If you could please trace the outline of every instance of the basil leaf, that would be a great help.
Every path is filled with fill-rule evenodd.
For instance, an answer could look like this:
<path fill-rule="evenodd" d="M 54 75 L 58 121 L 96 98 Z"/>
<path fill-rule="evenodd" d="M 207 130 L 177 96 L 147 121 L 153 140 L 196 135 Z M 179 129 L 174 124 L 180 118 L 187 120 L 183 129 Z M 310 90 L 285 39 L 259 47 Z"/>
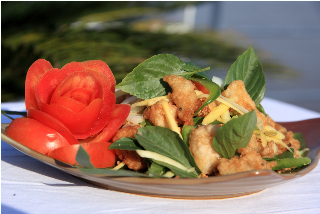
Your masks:
<path fill-rule="evenodd" d="M 257 57 L 252 47 L 250 48 L 241 55 L 240 55 L 236 61 L 231 67 L 226 76 L 225 81 L 225 87 L 235 80 L 240 80 L 244 81 L 245 86 L 248 93 L 257 106 L 261 102 L 264 96 L 266 87 L 265 75 L 264 75 L 262 66 Z"/>
<path fill-rule="evenodd" d="M 206 73 L 205 71 L 200 71 L 199 73 L 199 71 L 201 68 L 193 63 L 191 62 L 186 62 L 184 67 L 183 65 L 183 70 L 185 70 L 189 72 L 196 71 L 197 71 L 197 74 L 206 78 L 210 80 L 210 79 Z"/>
<path fill-rule="evenodd" d="M 111 144 L 108 148 L 108 149 L 112 149 L 129 150 L 136 150 L 141 149 L 141 148 L 138 143 L 136 139 L 128 137 L 123 137 Z"/>
<path fill-rule="evenodd" d="M 90 156 L 89 155 L 83 148 L 81 144 L 80 144 L 76 157 L 76 162 L 77 162 L 82 166 L 88 168 L 94 168 L 94 167 L 91 162 L 90 160 Z"/>
<path fill-rule="evenodd" d="M 198 168 L 192 155 L 188 147 L 180 137 L 177 133 L 174 132 L 167 128 L 156 126 L 150 126 L 146 127 L 139 128 L 137 135 L 134 136 L 138 141 L 141 146 L 146 150 L 160 154 L 172 159 L 180 163 L 188 168 L 195 167 L 197 172 L 201 173 L 200 169 Z"/>
<path fill-rule="evenodd" d="M 149 121 L 151 120 L 146 119 L 141 123 L 140 124 L 141 127 L 148 126 L 155 126 Z"/>
<path fill-rule="evenodd" d="M 210 80 L 207 79 L 199 75 L 194 75 L 189 79 L 196 82 L 198 82 L 201 84 L 210 91 L 209 96 L 202 105 L 194 114 L 195 115 L 197 115 L 200 110 L 211 103 L 219 97 L 221 93 L 219 85 L 218 85 Z"/>
<path fill-rule="evenodd" d="M 307 157 L 301 157 L 299 158 L 289 158 L 277 159 L 277 166 L 272 168 L 272 170 L 278 170 L 287 168 L 296 167 L 301 167 L 311 163 L 311 159 Z"/>
<path fill-rule="evenodd" d="M 204 118 L 202 117 L 195 117 L 197 118 L 193 118 L 194 125 L 184 125 L 182 128 L 181 135 L 182 133 L 183 140 L 186 144 L 187 145 L 189 146 L 189 137 L 190 133 L 192 130 L 192 129 L 201 124 Z"/>
<path fill-rule="evenodd" d="M 121 169 L 117 170 L 113 170 L 110 168 L 87 168 L 77 167 L 79 170 L 86 174 L 100 175 L 115 176 L 123 176 L 140 177 L 149 177 L 149 176 L 143 173 L 136 172 L 131 170 L 127 170 Z"/>
<path fill-rule="evenodd" d="M 192 130 L 195 126 L 191 125 L 184 125 L 182 129 L 181 133 L 183 140 L 186 144 L 187 145 L 189 146 L 189 137 Z"/>
<path fill-rule="evenodd" d="M 263 107 L 261 104 L 258 104 L 256 107 L 257 109 L 267 117 L 268 117 L 268 116 Z"/>
<path fill-rule="evenodd" d="M 214 150 L 224 157 L 229 159 L 234 155 L 237 150 L 243 147 L 246 147 L 251 138 L 253 132 L 256 126 L 257 118 L 255 111 L 250 111 L 250 112 L 240 116 L 237 118 L 232 119 L 219 128 L 216 133 L 212 143 L 213 143 Z"/>
<path fill-rule="evenodd" d="M 165 95 L 172 90 L 167 83 L 162 80 L 163 77 L 167 75 L 180 75 L 184 74 L 189 71 L 194 72 L 199 69 L 191 65 L 187 65 L 177 57 L 171 54 L 160 54 L 152 57 L 139 64 L 139 65 L 122 80 L 122 82 L 117 85 L 117 89 L 118 88 L 133 95 L 143 99 L 150 99 L 156 97 Z"/>
<path fill-rule="evenodd" d="M 294 155 L 294 150 L 292 149 L 291 148 L 292 152 L 288 151 L 285 152 L 272 158 L 263 158 L 264 160 L 269 161 L 275 161 L 277 162 L 277 166 L 272 168 L 272 170 L 278 170 L 287 168 L 291 168 L 293 167 L 298 168 L 306 165 L 310 163 L 311 161 L 311 159 L 306 157 L 294 158 L 293 153 Z"/>
<path fill-rule="evenodd" d="M 303 136 L 302 133 L 298 132 L 294 133 L 292 134 L 294 134 L 293 137 L 295 139 L 299 141 L 300 143 L 300 150 L 302 150 L 308 147 L 307 146 L 307 145 Z"/>

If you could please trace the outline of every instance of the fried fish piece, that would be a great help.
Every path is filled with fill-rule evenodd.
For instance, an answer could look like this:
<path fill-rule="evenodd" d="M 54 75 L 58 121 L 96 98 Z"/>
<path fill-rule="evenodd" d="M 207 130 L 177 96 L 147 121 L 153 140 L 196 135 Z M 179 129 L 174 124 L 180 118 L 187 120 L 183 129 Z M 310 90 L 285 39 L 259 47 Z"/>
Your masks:
<path fill-rule="evenodd" d="M 217 166 L 219 162 L 220 156 L 214 149 L 212 143 L 212 141 L 219 126 L 210 124 L 208 125 L 200 126 L 197 128 L 192 130 L 192 131 L 189 138 L 189 147 L 192 154 L 196 162 L 196 163 L 202 172 L 202 175 L 208 175 L 215 171 Z"/>
<path fill-rule="evenodd" d="M 217 167 L 218 171 L 219 171 L 219 175 L 224 175 L 237 173 L 247 171 L 258 169 L 270 169 L 270 171 L 273 167 L 277 166 L 277 162 L 276 161 L 272 161 L 268 162 L 262 158 L 262 157 L 259 153 L 252 149 L 251 149 L 242 148 L 237 151 L 242 154 L 240 156 L 236 155 L 231 158 L 232 159 L 221 158 Z"/>
<path fill-rule="evenodd" d="M 167 122 L 166 118 L 165 113 L 162 106 L 161 101 L 158 101 L 157 103 L 151 106 L 146 108 L 144 112 L 144 118 L 149 120 L 153 125 L 158 126 L 169 128 L 168 122 Z M 168 103 L 169 105 L 170 111 L 174 118 L 177 120 L 177 107 L 170 102 Z"/>
<path fill-rule="evenodd" d="M 274 122 L 270 117 L 266 117 L 263 113 L 258 110 L 255 103 L 250 96 L 246 90 L 244 82 L 241 80 L 236 80 L 229 84 L 229 85 L 226 90 L 222 91 L 222 95 L 230 99 L 230 98 L 234 99 L 233 101 L 243 107 L 247 110 L 249 111 L 254 110 L 256 113 L 258 118 L 262 121 L 264 126 L 268 125 L 272 127 L 276 126 Z"/>
<path fill-rule="evenodd" d="M 172 93 L 169 93 L 169 95 L 174 104 L 177 106 L 178 110 L 178 117 L 185 123 L 182 125 L 192 125 L 194 124 L 193 120 L 193 116 L 195 112 L 197 109 L 197 96 L 195 90 L 195 86 L 191 81 L 186 79 L 183 77 L 176 75 L 168 75 L 163 78 L 163 80 L 169 84 L 172 89 Z"/>
<path fill-rule="evenodd" d="M 136 151 L 124 150 L 116 149 L 115 152 L 118 158 L 125 163 L 128 167 L 128 168 L 132 169 L 136 171 L 140 171 L 146 168 L 147 166 L 145 162 L 144 164 L 143 158 L 142 158 L 138 155 Z M 118 130 L 112 139 L 112 143 L 113 143 L 123 137 L 134 137 L 135 133 L 136 135 L 140 126 L 140 125 L 127 124 L 122 127 L 122 128 Z"/>

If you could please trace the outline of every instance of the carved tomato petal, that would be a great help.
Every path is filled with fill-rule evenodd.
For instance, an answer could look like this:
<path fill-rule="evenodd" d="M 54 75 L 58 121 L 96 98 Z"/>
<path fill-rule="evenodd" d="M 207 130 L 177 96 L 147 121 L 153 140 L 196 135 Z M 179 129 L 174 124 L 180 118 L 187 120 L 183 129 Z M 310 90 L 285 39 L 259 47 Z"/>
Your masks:
<path fill-rule="evenodd" d="M 86 69 L 92 70 L 105 74 L 108 78 L 110 82 L 111 86 L 111 90 L 114 94 L 115 91 L 115 88 L 116 82 L 112 72 L 108 65 L 104 62 L 100 60 L 89 60 L 91 61 L 86 61 L 82 62 Z"/>
<path fill-rule="evenodd" d="M 39 109 L 37 102 L 37 99 L 35 93 L 35 87 L 38 83 L 44 74 L 49 70 L 53 68 L 50 62 L 43 59 L 39 59 L 33 63 L 30 67 L 27 74 L 25 84 L 25 101 L 26 109 Z"/>
<path fill-rule="evenodd" d="M 101 110 L 102 103 L 102 99 L 95 99 L 85 108 L 80 112 L 74 112 L 68 108 L 59 104 L 56 103 L 48 105 L 49 104 L 42 103 L 41 108 L 41 110 L 54 117 L 60 121 L 74 134 L 77 139 L 77 135 L 80 134 L 90 136 L 89 132 L 97 120 Z"/>

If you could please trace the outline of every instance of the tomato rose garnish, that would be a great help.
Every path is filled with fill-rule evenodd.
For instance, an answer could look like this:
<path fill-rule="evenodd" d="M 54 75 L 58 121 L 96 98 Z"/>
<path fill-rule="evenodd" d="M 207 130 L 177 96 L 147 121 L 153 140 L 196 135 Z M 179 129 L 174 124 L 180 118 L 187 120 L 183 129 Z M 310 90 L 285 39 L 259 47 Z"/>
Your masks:
<path fill-rule="evenodd" d="M 26 84 L 26 97 L 36 97 L 36 104 L 32 98 L 28 102 L 27 109 L 32 108 L 38 109 L 52 116 L 63 123 L 74 135 L 78 139 L 84 139 L 101 131 L 105 126 L 115 107 L 115 99 L 114 90 L 115 82 L 112 74 L 111 82 L 109 77 L 111 72 L 109 68 L 104 62 L 96 60 L 83 62 L 70 62 L 60 69 L 54 68 L 47 70 L 48 66 L 41 60 L 37 60 L 29 69 L 30 75 L 27 75 Z M 33 68 L 46 71 L 44 73 L 40 72 L 35 72 Z M 27 88 L 35 88 L 35 91 L 29 90 L 27 92 Z M 28 93 L 35 93 L 30 95 Z M 41 66 L 46 66 L 41 68 Z"/>
<path fill-rule="evenodd" d="M 79 147 L 80 141 L 89 154 L 93 165 L 97 167 L 112 167 L 115 163 L 115 154 L 113 150 L 108 150 L 109 141 L 115 133 L 124 123 L 130 111 L 130 105 L 116 104 L 115 89 L 116 81 L 110 69 L 106 63 L 100 60 L 94 60 L 82 62 L 72 62 L 67 64 L 60 69 L 52 67 L 51 63 L 43 59 L 39 59 L 32 64 L 28 71 L 25 84 L 25 101 L 27 113 L 27 117 L 18 118 L 13 120 L 6 130 L 6 134 L 13 139 L 30 148 L 43 154 L 51 156 L 65 162 L 75 164 L 75 157 Z"/>

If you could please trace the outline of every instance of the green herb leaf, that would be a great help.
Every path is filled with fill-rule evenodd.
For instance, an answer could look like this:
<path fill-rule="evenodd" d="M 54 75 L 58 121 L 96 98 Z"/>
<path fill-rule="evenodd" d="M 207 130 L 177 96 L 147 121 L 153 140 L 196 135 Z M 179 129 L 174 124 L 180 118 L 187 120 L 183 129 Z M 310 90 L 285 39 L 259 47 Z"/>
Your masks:
<path fill-rule="evenodd" d="M 82 144 L 80 144 L 76 157 L 76 161 L 82 166 L 86 168 L 94 168 L 94 167 L 91 162 L 90 159 L 90 158 L 89 154 L 85 151 L 81 145 Z"/>
<path fill-rule="evenodd" d="M 265 77 L 262 66 L 257 57 L 252 47 L 250 48 L 241 55 L 240 55 L 236 61 L 231 67 L 226 76 L 225 81 L 225 87 L 235 80 L 240 80 L 244 81 L 245 86 L 248 93 L 256 104 L 257 106 L 261 102 L 264 96 L 266 87 Z"/>
<path fill-rule="evenodd" d="M 182 129 L 181 133 L 183 140 L 186 144 L 187 145 L 189 146 L 189 137 L 192 130 L 195 126 L 193 125 L 184 125 Z"/>
<path fill-rule="evenodd" d="M 292 134 L 294 134 L 293 137 L 295 139 L 299 141 L 300 143 L 300 150 L 302 150 L 308 147 L 307 146 L 307 145 L 302 133 L 298 132 L 294 133 Z"/>
<path fill-rule="evenodd" d="M 112 170 L 112 168 L 103 168 L 105 169 L 99 168 L 87 168 L 77 167 L 79 170 L 86 174 L 100 175 L 115 176 L 123 176 L 140 177 L 149 177 L 148 175 L 130 170 L 118 169 L 120 170 Z"/>
<path fill-rule="evenodd" d="M 221 93 L 219 85 L 218 85 L 210 80 L 199 75 L 194 75 L 189 79 L 195 82 L 199 82 L 201 84 L 210 91 L 209 96 L 202 105 L 194 114 L 195 115 L 197 115 L 200 110 L 211 103 L 219 97 Z"/>
<path fill-rule="evenodd" d="M 263 107 L 261 104 L 258 104 L 256 107 L 257 109 L 267 117 L 268 117 L 268 116 Z"/>
<path fill-rule="evenodd" d="M 186 72 L 197 72 L 198 68 L 189 64 L 187 65 L 177 57 L 171 54 L 160 54 L 152 57 L 139 64 L 136 68 L 123 79 L 122 82 L 117 85 L 117 89 L 118 88 L 133 95 L 143 99 L 150 99 L 156 97 L 165 95 L 172 90 L 167 83 L 162 80 L 163 77 L 167 75 L 181 75 L 185 74 L 186 78 L 194 73 L 186 74 Z"/>
<path fill-rule="evenodd" d="M 218 129 L 213 140 L 213 144 L 214 150 L 224 157 L 229 159 L 234 155 L 237 150 L 243 147 L 246 147 L 251 138 L 253 132 L 256 126 L 257 118 L 255 111 L 250 112 L 245 114 L 231 120 Z"/>
<path fill-rule="evenodd" d="M 166 128 L 157 126 L 149 126 L 138 129 L 138 134 L 134 136 L 138 141 L 141 146 L 146 150 L 160 154 L 172 159 L 180 163 L 188 168 L 195 167 L 197 172 L 201 173 L 200 169 L 198 168 L 192 155 L 187 145 L 183 141 L 178 134 Z"/>
<path fill-rule="evenodd" d="M 186 144 L 187 145 L 189 146 L 189 137 L 190 133 L 192 130 L 192 129 L 201 124 L 204 118 L 202 117 L 195 117 L 197 118 L 193 118 L 194 125 L 184 125 L 182 128 L 181 135 L 182 133 L 183 140 Z"/>
<path fill-rule="evenodd" d="M 198 71 L 202 69 L 198 66 L 191 62 L 186 62 L 184 66 L 183 65 L 183 70 L 185 70 L 189 72 L 193 72 L 197 71 L 197 74 L 206 78 L 209 79 L 209 78 L 206 73 L 205 71 Z M 208 68 L 203 69 L 206 70 L 208 70 Z"/>
<path fill-rule="evenodd" d="M 112 149 L 129 150 L 136 150 L 141 149 L 141 148 L 138 143 L 136 139 L 128 137 L 123 137 L 111 144 L 108 148 L 108 149 Z"/>
<path fill-rule="evenodd" d="M 298 168 L 306 165 L 310 163 L 311 161 L 311 159 L 306 157 L 294 158 L 293 153 L 294 155 L 294 151 L 291 147 L 291 152 L 289 151 L 287 151 L 279 155 L 275 156 L 272 158 L 263 158 L 264 160 L 269 161 L 275 161 L 277 162 L 277 166 L 272 168 L 272 170 L 278 170 L 286 168 L 291 168 L 293 167 Z"/>
<path fill-rule="evenodd" d="M 311 159 L 307 157 L 301 157 L 299 158 L 289 158 L 277 159 L 277 166 L 272 168 L 272 170 L 278 170 L 287 168 L 296 167 L 301 167 L 311 163 Z"/>

